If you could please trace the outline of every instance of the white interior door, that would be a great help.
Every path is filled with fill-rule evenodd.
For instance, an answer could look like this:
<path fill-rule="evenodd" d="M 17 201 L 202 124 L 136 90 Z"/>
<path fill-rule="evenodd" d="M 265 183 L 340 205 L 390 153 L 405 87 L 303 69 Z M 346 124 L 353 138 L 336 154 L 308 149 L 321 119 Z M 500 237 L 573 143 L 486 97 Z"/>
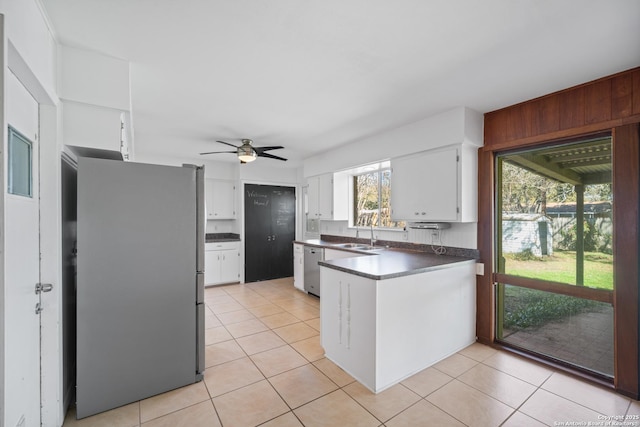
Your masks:
<path fill-rule="evenodd" d="M 5 222 L 6 226 L 5 245 L 5 357 L 5 426 L 40 426 L 40 315 L 36 313 L 36 305 L 41 299 L 35 291 L 35 284 L 40 282 L 39 243 L 39 196 L 38 107 L 38 103 L 12 73 L 7 74 L 7 113 L 9 126 L 15 131 L 14 137 L 19 139 L 18 143 L 5 148 L 8 160 L 6 167 L 8 185 L 5 189 Z M 14 147 L 13 155 L 20 151 L 18 158 L 12 156 L 11 148 Z"/>

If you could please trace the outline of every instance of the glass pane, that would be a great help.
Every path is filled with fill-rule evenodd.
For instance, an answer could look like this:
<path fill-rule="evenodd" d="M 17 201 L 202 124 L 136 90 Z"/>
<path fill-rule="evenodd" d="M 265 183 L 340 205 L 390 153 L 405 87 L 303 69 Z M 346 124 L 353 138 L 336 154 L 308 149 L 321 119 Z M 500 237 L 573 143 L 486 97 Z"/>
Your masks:
<path fill-rule="evenodd" d="M 498 316 L 499 327 L 497 333 L 498 339 L 516 346 L 571 363 L 589 370 L 613 377 L 613 308 L 610 304 L 520 287 L 500 284 L 497 293 L 499 311 Z"/>
<path fill-rule="evenodd" d="M 380 215 L 381 219 L 381 227 L 394 228 L 402 228 L 406 225 L 404 221 L 391 221 L 391 170 L 388 169 L 381 171 L 381 183 L 380 187 L 381 209 Z"/>
<path fill-rule="evenodd" d="M 32 197 L 32 143 L 11 128 L 9 128 L 8 171 L 8 193 L 18 195 Z"/>
<path fill-rule="evenodd" d="M 365 174 L 354 176 L 355 194 L 355 213 L 354 226 L 378 226 L 379 214 L 379 203 L 378 188 L 379 172 Z"/>
<path fill-rule="evenodd" d="M 611 138 L 607 137 L 578 143 L 502 155 L 498 159 L 499 240 L 498 271 L 512 275 L 597 288 L 613 289 L 612 221 L 611 148 Z"/>

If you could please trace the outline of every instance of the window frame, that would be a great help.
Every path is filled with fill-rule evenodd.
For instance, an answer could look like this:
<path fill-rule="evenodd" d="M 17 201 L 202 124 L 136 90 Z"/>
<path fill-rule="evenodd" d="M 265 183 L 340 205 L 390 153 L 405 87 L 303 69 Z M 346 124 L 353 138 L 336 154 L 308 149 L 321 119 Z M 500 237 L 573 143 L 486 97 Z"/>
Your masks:
<path fill-rule="evenodd" d="M 33 160 L 34 143 L 21 133 L 11 126 L 8 126 L 7 147 L 7 193 L 14 196 L 33 198 Z M 27 157 L 27 180 L 28 192 L 16 192 L 13 185 L 14 183 L 14 171 L 12 157 L 17 147 L 15 146 L 16 142 L 21 142 L 28 148 Z"/>
<path fill-rule="evenodd" d="M 382 162 L 367 166 L 371 169 L 363 170 L 349 174 L 350 198 L 350 204 L 349 208 L 350 212 L 349 219 L 349 227 L 362 227 L 357 225 L 358 212 L 357 211 L 357 178 L 364 175 L 378 174 L 377 184 L 378 212 L 378 223 L 380 223 L 382 202 L 382 174 L 389 171 L 389 187 L 391 192 L 391 182 L 392 178 L 390 162 Z M 394 227 L 390 226 L 374 226 L 372 227 L 379 230 L 400 231 L 404 231 L 405 227 L 404 221 L 390 221 L 399 225 Z M 389 209 L 391 209 L 391 203 L 389 197 Z"/>

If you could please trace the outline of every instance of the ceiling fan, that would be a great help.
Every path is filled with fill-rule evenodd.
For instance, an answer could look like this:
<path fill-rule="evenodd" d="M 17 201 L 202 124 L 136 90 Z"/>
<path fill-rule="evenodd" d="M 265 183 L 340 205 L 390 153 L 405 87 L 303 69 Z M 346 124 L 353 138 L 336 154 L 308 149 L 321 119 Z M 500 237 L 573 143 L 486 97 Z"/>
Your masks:
<path fill-rule="evenodd" d="M 236 151 L 221 151 L 200 153 L 200 155 L 216 154 L 221 153 L 235 153 L 242 164 L 254 161 L 258 157 L 264 157 L 284 161 L 288 160 L 287 159 L 267 153 L 267 151 L 285 148 L 282 146 L 271 146 L 255 147 L 251 144 L 254 142 L 250 139 L 241 139 L 243 145 L 237 146 L 227 142 L 218 140 L 217 142 L 234 147 Z"/>

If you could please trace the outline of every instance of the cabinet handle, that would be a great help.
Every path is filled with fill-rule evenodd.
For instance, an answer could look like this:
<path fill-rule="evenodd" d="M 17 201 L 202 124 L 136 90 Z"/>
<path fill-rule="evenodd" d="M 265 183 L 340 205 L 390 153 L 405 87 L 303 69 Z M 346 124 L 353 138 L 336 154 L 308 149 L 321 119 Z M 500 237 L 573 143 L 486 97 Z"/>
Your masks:
<path fill-rule="evenodd" d="M 338 307 L 338 321 L 339 319 L 338 326 L 339 331 L 338 335 L 339 339 L 339 344 L 342 344 L 342 291 L 343 293 L 342 287 L 342 283 L 340 280 L 339 285 Z"/>
<path fill-rule="evenodd" d="M 419 214 L 419 212 L 414 212 L 414 215 L 418 216 Z"/>
<path fill-rule="evenodd" d="M 351 307 L 350 302 L 351 304 L 350 291 L 350 283 L 348 283 L 347 286 L 347 345 L 347 349 L 350 349 L 350 345 L 351 329 L 350 330 L 351 322 Z"/>
<path fill-rule="evenodd" d="M 422 216 L 426 215 L 426 212 L 422 212 L 421 215 L 424 215 Z"/>

